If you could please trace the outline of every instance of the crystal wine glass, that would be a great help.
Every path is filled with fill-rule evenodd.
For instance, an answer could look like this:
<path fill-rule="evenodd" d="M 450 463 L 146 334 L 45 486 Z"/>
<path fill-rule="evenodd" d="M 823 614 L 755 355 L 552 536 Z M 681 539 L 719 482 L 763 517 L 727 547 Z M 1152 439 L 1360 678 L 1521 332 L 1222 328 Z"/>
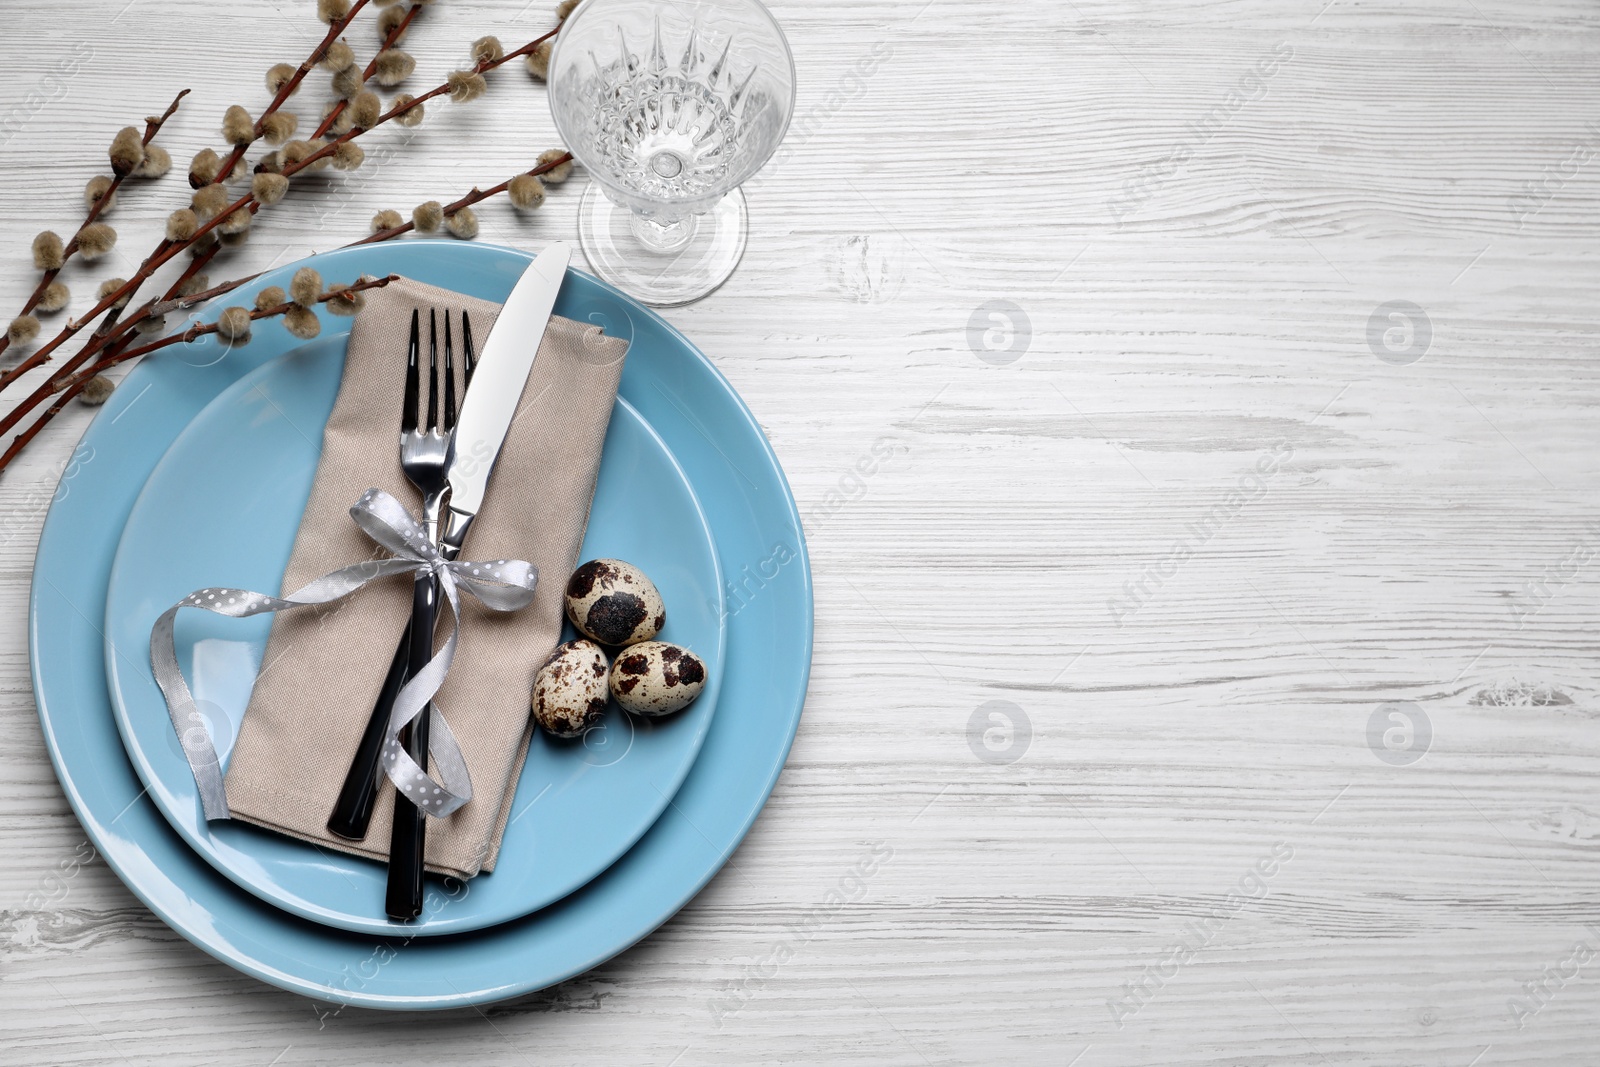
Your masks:
<path fill-rule="evenodd" d="M 556 125 L 568 148 L 593 178 L 579 205 L 579 240 L 594 273 L 655 307 L 686 304 L 711 293 L 729 277 L 744 252 L 748 227 L 747 203 L 738 188 L 770 158 L 788 127 L 795 96 L 794 64 L 781 28 L 759 0 L 585 0 L 568 19 L 558 37 L 549 68 L 549 98 Z"/>

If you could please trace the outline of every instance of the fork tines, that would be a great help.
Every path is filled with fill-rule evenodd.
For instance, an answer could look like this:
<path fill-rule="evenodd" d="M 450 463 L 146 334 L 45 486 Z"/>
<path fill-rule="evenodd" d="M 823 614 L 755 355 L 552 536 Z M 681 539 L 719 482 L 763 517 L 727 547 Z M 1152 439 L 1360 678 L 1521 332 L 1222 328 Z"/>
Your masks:
<path fill-rule="evenodd" d="M 464 360 L 458 388 L 451 315 L 444 313 L 442 366 L 440 361 L 438 311 L 430 309 L 428 358 L 427 363 L 427 393 L 423 394 L 420 319 L 420 309 L 414 309 L 411 322 L 401 424 L 401 433 L 427 432 L 435 431 L 447 434 L 453 429 L 459 413 L 458 395 L 464 397 L 464 391 L 471 383 L 477 360 L 468 312 L 463 312 L 461 329 Z"/>

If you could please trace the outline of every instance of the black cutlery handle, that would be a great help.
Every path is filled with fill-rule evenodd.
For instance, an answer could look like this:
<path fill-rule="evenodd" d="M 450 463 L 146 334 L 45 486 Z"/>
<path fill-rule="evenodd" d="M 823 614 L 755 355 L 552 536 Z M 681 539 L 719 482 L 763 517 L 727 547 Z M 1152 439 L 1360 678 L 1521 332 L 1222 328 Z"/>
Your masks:
<path fill-rule="evenodd" d="M 402 790 L 396 793 L 386 892 L 386 913 L 393 921 L 411 921 L 422 912 L 426 817 Z M 437 588 L 431 574 L 415 582 L 412 621 L 409 644 L 409 675 L 419 671 L 432 656 Z M 402 737 L 412 759 L 425 771 L 428 765 L 429 708 L 424 708 Z"/>
<path fill-rule="evenodd" d="M 349 840 L 363 840 L 367 834 L 381 779 L 381 753 L 393 704 L 406 679 L 410 652 L 410 623 L 395 650 L 392 662 L 327 825 L 330 832 Z"/>

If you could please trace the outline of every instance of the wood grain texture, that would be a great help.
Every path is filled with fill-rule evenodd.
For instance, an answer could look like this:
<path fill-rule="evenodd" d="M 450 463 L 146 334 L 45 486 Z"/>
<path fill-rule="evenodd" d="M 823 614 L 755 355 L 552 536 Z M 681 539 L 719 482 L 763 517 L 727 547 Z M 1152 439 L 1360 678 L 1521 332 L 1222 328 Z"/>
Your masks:
<path fill-rule="evenodd" d="M 1591 3 L 1430 0 L 1385 8 L 1351 1 L 781 3 L 802 84 L 785 156 L 749 186 L 754 233 L 739 273 L 711 299 L 667 315 L 717 361 L 765 425 L 805 511 L 816 578 L 817 645 L 805 721 L 774 798 L 728 868 L 678 917 L 632 951 L 561 987 L 483 1010 L 408 1018 L 316 1004 L 237 975 L 168 931 L 97 861 L 74 866 L 82 838 L 46 760 L 27 679 L 25 608 L 33 547 L 52 483 L 92 413 L 75 407 L 0 482 L 0 846 L 0 1061 L 8 1063 L 873 1063 L 1561 1065 L 1591 1061 L 1600 957 L 1573 963 L 1575 944 L 1600 945 L 1599 807 L 1600 711 L 1600 457 L 1596 444 L 1600 268 L 1600 17 Z M 320 33 L 306 0 L 199 6 L 164 0 L 90 0 L 8 11 L 0 107 L 27 113 L 0 153 L 0 303 L 14 307 L 32 286 L 25 245 L 41 226 L 68 227 L 112 132 L 196 88 L 164 138 L 180 161 L 206 142 L 227 103 L 262 104 L 261 70 L 304 53 Z M 480 105 L 436 112 L 393 157 L 275 207 L 219 277 L 280 263 L 359 237 L 370 215 L 502 179 L 555 139 L 541 91 L 508 70 Z M 546 6 L 455 0 L 432 9 L 409 40 L 424 84 L 487 31 L 519 43 L 547 25 Z M 67 271 L 81 308 L 96 279 L 128 271 L 183 194 L 177 178 L 128 191 L 113 217 L 124 239 L 100 267 Z M 578 178 L 527 220 L 500 204 L 481 211 L 485 240 L 529 246 L 573 235 Z M 1428 720 L 1431 749 L 1408 767 L 1383 762 L 1368 743 L 1374 712 L 1402 700 Z M 979 359 L 968 323 L 987 300 L 1009 300 L 1028 317 L 1025 351 L 1004 366 Z M 1417 362 L 1383 361 L 1381 304 L 1420 305 L 1432 337 Z M 889 856 L 841 908 L 828 895 L 875 848 Z M 74 48 L 89 58 L 40 104 L 28 97 Z"/>

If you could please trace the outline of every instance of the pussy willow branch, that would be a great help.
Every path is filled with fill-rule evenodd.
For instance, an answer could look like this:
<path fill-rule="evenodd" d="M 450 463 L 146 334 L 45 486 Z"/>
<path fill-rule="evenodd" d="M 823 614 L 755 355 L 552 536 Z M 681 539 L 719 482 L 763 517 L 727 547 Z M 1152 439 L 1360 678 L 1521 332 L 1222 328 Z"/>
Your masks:
<path fill-rule="evenodd" d="M 85 315 L 71 320 L 52 339 L 14 367 L 0 375 L 0 393 L 29 371 L 47 362 L 51 353 L 114 305 L 136 292 L 158 269 L 176 255 L 193 244 L 202 232 L 208 232 L 231 212 L 231 208 L 215 218 L 210 225 L 186 242 L 175 242 L 162 238 L 130 279 L 116 292 L 105 297 Z M 332 21 L 327 33 L 280 90 L 263 114 L 262 119 L 279 109 L 369 0 L 356 0 L 344 17 Z M 220 181 L 225 181 L 249 146 L 236 146 L 217 173 Z M 254 128 L 259 140 L 263 120 L 258 119 Z M 13 418 L 0 431 L 10 428 L 17 421 Z M 113 331 L 105 337 L 120 336 L 120 331 Z M 75 357 L 74 365 L 84 361 Z"/>
<path fill-rule="evenodd" d="M 253 193 L 246 193 L 199 226 L 187 241 L 163 241 L 124 285 L 104 298 L 86 315 L 67 324 L 58 335 L 0 378 L 0 392 L 23 374 L 47 361 L 53 351 L 72 337 L 86 324 L 142 285 L 160 267 L 207 235 L 239 209 L 252 209 L 256 202 Z M 298 162 L 284 165 L 281 174 L 290 177 L 333 155 L 342 144 L 349 142 L 434 98 L 451 92 L 451 84 L 447 81 L 405 103 L 381 114 L 370 127 L 355 127 L 324 145 Z M 485 59 L 473 65 L 471 71 L 482 74 L 529 53 L 540 44 L 559 33 L 560 26 L 497 59 Z M 107 337 L 113 340 L 141 320 L 137 315 L 126 319 Z M 13 411 L 0 420 L 0 434 L 15 426 L 22 413 Z"/>
<path fill-rule="evenodd" d="M 510 179 L 484 190 L 475 188 L 459 199 L 443 206 L 443 214 L 448 215 L 486 200 L 507 190 L 510 184 Z M 398 226 L 380 231 L 353 243 L 350 247 L 385 241 L 412 231 L 415 227 L 413 221 L 407 221 Z M 559 157 L 523 173 L 533 176 L 539 176 L 571 161 L 574 157 L 569 153 L 564 153 Z"/>
<path fill-rule="evenodd" d="M 363 83 L 372 79 L 377 69 L 379 56 L 392 47 L 396 45 L 409 26 L 425 5 L 421 3 L 414 3 L 402 19 L 382 40 L 376 53 L 364 70 Z M 349 105 L 350 100 L 340 99 L 324 118 L 308 140 L 315 140 L 325 135 Z"/>
<path fill-rule="evenodd" d="M 21 415 L 63 390 L 68 391 L 16 438 L 0 457 L 0 470 L 52 419 L 89 379 L 104 369 L 176 342 L 165 338 L 136 349 L 126 349 L 131 336 L 123 333 L 120 337 L 121 348 L 109 348 L 92 367 L 80 370 L 89 355 L 78 353 L 20 404 L 16 410 L 0 420 L 0 433 L 4 433 L 20 421 Z M 182 297 L 176 296 L 176 290 L 184 279 L 176 281 L 163 299 L 148 301 L 139 311 L 146 317 L 183 309 L 227 293 L 257 279 L 261 274 L 252 274 Z M 506 191 L 510 180 L 483 190 L 475 188 L 446 207 L 447 213 L 475 205 Z M 415 225 L 407 221 L 400 226 L 384 230 L 343 247 L 353 247 L 390 240 L 412 231 Z M 535 177 L 571 161 L 570 152 L 524 172 Z M 184 276 L 192 276 L 205 261 L 204 256 L 196 259 Z M 170 336 L 180 339 L 184 336 L 181 332 Z M 214 255 L 216 245 L 206 251 Z"/>
<path fill-rule="evenodd" d="M 96 366 L 71 377 L 56 388 L 62 394 L 32 425 L 16 436 L 0 458 L 0 470 L 4 469 L 61 410 L 105 367 L 143 356 L 172 345 L 191 342 L 203 336 L 218 332 L 218 324 L 214 322 L 204 324 L 196 323 L 187 329 L 142 346 L 120 352 L 114 357 L 104 359 Z M 342 290 L 326 292 L 318 297 L 318 302 L 324 302 L 335 297 L 382 287 L 397 279 L 397 274 L 382 278 L 359 281 Z M 287 313 L 295 305 L 290 301 L 264 309 L 251 310 L 250 317 L 255 321 Z M 221 295 L 251 279 L 242 279 L 192 297 L 197 301 Z"/>
<path fill-rule="evenodd" d="M 161 297 L 148 300 L 131 316 L 121 317 L 121 311 L 114 310 L 107 314 L 86 345 L 65 362 L 45 381 L 0 420 L 0 435 L 13 428 L 23 417 L 60 388 L 60 382 L 99 354 L 117 352 L 126 348 L 136 335 L 128 328 L 155 315 L 153 309 L 176 299 L 180 290 L 192 277 L 196 276 L 220 249 L 220 245 L 212 245 L 193 260 Z M 233 282 L 210 295 L 217 295 L 252 280 L 254 275 Z M 5 377 L 0 375 L 0 389 L 6 382 Z M 96 366 L 105 359 L 103 354 Z"/>
<path fill-rule="evenodd" d="M 269 116 L 278 112 L 370 0 L 356 0 L 342 18 L 334 19 L 323 39 L 287 80 L 254 123 L 255 141 L 259 141 Z M 100 356 L 102 360 L 127 348 L 134 335 L 120 331 L 114 339 L 108 340 L 117 324 L 119 313 L 112 311 L 103 321 L 90 345 L 53 375 L 49 384 L 53 384 L 80 366 L 98 350 L 109 349 Z M 220 250 L 220 245 L 214 244 L 195 257 L 159 300 L 172 300 L 184 284 L 201 272 Z M 248 149 L 249 145 L 239 145 L 220 164 L 217 172 L 219 181 L 226 182 Z M 416 3 L 401 24 L 384 38 L 380 51 L 393 45 L 422 7 Z M 320 137 L 347 102 L 343 100 L 312 137 Z M 376 56 L 365 72 L 363 80 L 370 79 L 376 68 Z M 0 379 L 0 390 L 9 384 L 9 379 Z M 259 205 L 251 207 L 253 215 Z M 190 91 L 184 90 L 179 99 Z"/>
<path fill-rule="evenodd" d="M 296 69 L 256 120 L 253 127 L 257 141 L 262 135 L 266 119 L 280 110 L 332 45 L 345 31 L 369 0 L 355 0 L 342 18 L 332 20 L 323 40 Z M 227 182 L 235 167 L 244 156 L 250 145 L 236 145 L 222 162 L 217 172 L 217 182 Z"/>
<path fill-rule="evenodd" d="M 74 388 L 86 382 L 105 369 L 179 343 L 189 343 L 218 331 L 218 322 L 197 322 L 184 329 L 137 347 L 128 349 L 66 379 L 57 387 L 57 391 Z M 236 280 L 178 300 L 163 302 L 164 310 L 176 310 L 209 300 L 238 288 L 260 275 Z M 333 298 L 385 287 L 400 277 L 395 273 L 384 277 L 359 280 L 342 289 L 331 290 L 320 295 L 316 302 L 326 302 Z M 250 317 L 256 321 L 285 314 L 296 304 L 292 301 L 286 301 L 266 308 L 250 310 Z"/>
<path fill-rule="evenodd" d="M 87 210 L 83 221 L 63 250 L 63 267 L 79 249 L 78 233 L 84 228 L 95 222 L 109 206 L 129 174 L 114 174 L 108 188 Z M 165 123 L 178 109 L 183 98 L 191 91 L 185 88 L 178 93 L 166 110 L 161 115 L 148 117 L 141 144 L 148 146 Z M 47 289 L 63 269 L 58 267 L 44 271 L 35 289 L 25 303 L 19 315 L 29 314 L 37 307 Z M 10 346 L 10 336 L 0 336 L 0 354 Z"/>

